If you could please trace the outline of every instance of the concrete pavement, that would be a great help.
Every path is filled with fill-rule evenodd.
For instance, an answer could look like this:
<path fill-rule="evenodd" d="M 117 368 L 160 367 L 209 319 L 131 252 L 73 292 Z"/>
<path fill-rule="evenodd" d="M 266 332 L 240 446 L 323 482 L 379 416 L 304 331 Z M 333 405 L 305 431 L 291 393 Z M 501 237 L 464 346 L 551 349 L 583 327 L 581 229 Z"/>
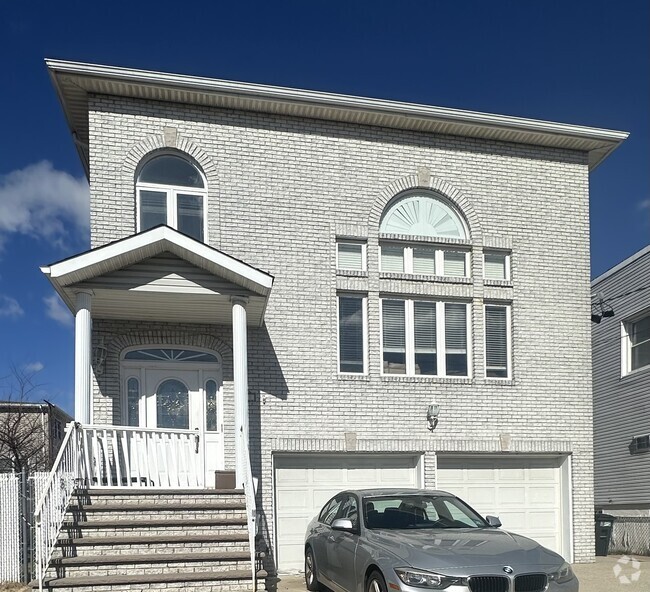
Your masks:
<path fill-rule="evenodd" d="M 580 592 L 650 592 L 650 557 L 632 556 L 609 556 L 607 557 L 597 557 L 595 563 L 574 565 L 574 570 L 580 581 Z M 300 575 L 279 575 L 276 582 L 277 592 L 305 592 L 304 577 Z"/>

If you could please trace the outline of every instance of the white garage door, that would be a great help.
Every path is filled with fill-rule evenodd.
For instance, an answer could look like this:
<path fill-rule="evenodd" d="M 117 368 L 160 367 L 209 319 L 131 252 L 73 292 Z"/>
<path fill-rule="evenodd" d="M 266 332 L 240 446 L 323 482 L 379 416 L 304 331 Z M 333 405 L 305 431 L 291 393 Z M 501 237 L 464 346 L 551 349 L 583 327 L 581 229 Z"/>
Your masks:
<path fill-rule="evenodd" d="M 466 501 L 482 515 L 494 515 L 499 517 L 505 529 L 531 538 L 568 558 L 569 551 L 568 536 L 568 499 L 563 467 L 565 458 L 521 457 L 451 457 L 440 455 L 438 459 L 437 488 L 454 493 Z"/>
<path fill-rule="evenodd" d="M 420 487 L 418 466 L 419 456 L 342 454 L 338 455 L 275 455 L 275 492 L 276 542 L 278 569 L 284 573 L 303 570 L 304 552 L 304 538 L 309 521 L 318 513 L 327 500 L 341 490 L 371 487 Z"/>

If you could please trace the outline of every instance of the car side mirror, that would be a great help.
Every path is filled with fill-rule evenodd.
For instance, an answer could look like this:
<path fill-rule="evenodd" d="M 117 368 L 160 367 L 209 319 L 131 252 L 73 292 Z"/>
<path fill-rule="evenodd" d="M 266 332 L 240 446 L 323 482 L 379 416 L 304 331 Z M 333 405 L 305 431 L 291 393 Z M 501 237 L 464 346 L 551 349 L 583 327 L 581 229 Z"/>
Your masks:
<path fill-rule="evenodd" d="M 355 529 L 351 520 L 349 519 L 341 518 L 333 521 L 331 527 L 333 530 L 351 532 L 355 532 Z"/>
<path fill-rule="evenodd" d="M 488 523 L 490 527 L 498 528 L 502 526 L 502 524 L 499 518 L 494 516 L 488 515 L 486 517 L 487 524 Z"/>

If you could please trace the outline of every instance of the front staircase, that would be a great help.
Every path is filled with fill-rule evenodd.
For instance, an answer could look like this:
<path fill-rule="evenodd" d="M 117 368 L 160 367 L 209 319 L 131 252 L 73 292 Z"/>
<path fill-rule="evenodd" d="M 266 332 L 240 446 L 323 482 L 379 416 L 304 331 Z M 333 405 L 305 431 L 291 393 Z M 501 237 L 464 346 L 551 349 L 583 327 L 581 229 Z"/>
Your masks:
<path fill-rule="evenodd" d="M 245 499 L 243 490 L 159 490 L 144 487 L 124 489 L 97 488 L 75 492 L 68 507 L 53 556 L 44 578 L 43 589 L 55 592 L 101 592 L 170 590 L 204 592 L 234 592 L 254 590 Z M 258 571 L 256 589 L 264 589 L 265 572 Z M 38 590 L 38 581 L 32 584 Z"/>

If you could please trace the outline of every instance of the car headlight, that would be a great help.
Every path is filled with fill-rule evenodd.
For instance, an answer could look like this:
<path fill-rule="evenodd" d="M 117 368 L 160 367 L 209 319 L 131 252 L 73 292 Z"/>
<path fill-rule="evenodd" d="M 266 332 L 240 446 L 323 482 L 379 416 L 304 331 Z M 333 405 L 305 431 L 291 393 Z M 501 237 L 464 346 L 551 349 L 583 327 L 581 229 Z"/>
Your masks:
<path fill-rule="evenodd" d="M 395 568 L 396 574 L 404 584 L 411 586 L 426 588 L 434 590 L 442 590 L 450 586 L 459 582 L 460 578 L 451 577 L 431 572 L 406 568 Z"/>
<path fill-rule="evenodd" d="M 565 562 L 560 569 L 552 573 L 548 574 L 548 581 L 560 584 L 569 581 L 574 578 L 574 575 L 571 566 Z"/>

